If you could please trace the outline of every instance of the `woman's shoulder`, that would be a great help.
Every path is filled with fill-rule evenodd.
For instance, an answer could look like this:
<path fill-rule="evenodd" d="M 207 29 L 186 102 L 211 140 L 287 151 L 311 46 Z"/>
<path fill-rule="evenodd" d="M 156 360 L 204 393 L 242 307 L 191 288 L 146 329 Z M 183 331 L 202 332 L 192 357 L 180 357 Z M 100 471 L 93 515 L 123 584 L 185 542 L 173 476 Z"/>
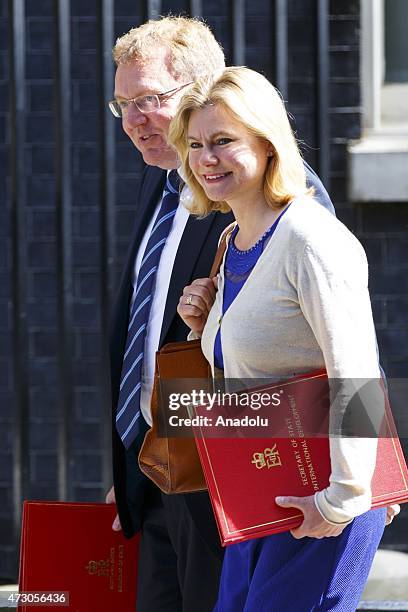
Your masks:
<path fill-rule="evenodd" d="M 311 197 L 303 197 L 293 200 L 287 214 L 287 229 L 290 233 L 292 239 L 296 239 L 304 245 L 308 244 L 311 246 L 329 244 L 333 245 L 338 243 L 343 245 L 347 243 L 362 248 L 361 244 L 351 231 L 334 215 Z"/>
<path fill-rule="evenodd" d="M 346 259 L 356 263 L 359 262 L 365 266 L 367 262 L 365 252 L 360 242 L 344 224 L 315 200 L 311 197 L 305 197 L 294 200 L 287 212 L 286 228 L 291 251 L 298 255 L 308 255 L 320 260 L 324 260 L 328 263 L 343 259 L 344 264 Z"/>
<path fill-rule="evenodd" d="M 291 203 L 286 215 L 290 223 L 291 229 L 305 235 L 313 234 L 318 227 L 334 227 L 337 225 L 343 225 L 337 218 L 315 199 L 311 196 L 302 196 L 294 199 Z"/>

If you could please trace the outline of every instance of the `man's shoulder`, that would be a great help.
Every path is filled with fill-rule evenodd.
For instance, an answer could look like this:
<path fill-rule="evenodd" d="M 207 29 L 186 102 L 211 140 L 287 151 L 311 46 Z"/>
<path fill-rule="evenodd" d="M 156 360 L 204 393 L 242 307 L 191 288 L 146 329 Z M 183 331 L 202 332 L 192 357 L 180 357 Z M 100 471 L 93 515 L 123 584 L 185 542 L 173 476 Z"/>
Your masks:
<path fill-rule="evenodd" d="M 151 211 L 157 204 L 162 195 L 163 190 L 166 178 L 166 171 L 157 167 L 145 165 L 139 183 L 138 187 L 134 195 L 137 208 L 146 211 Z"/>
<path fill-rule="evenodd" d="M 141 179 L 140 188 L 141 191 L 145 189 L 150 190 L 156 188 L 159 184 L 164 183 L 166 176 L 166 171 L 158 167 L 153 166 L 145 165 L 142 175 Z"/>
<path fill-rule="evenodd" d="M 335 214 L 335 210 L 332 202 L 328 193 L 319 177 L 313 169 L 304 159 L 303 161 L 304 165 L 306 174 L 307 187 L 311 187 L 314 188 L 314 194 L 316 201 L 333 214 Z"/>

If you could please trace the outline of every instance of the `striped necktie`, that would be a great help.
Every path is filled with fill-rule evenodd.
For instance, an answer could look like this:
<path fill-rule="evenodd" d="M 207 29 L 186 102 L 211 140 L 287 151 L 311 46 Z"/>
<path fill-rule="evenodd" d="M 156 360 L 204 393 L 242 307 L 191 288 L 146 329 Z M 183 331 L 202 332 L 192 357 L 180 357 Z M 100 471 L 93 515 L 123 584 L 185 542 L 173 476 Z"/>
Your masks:
<path fill-rule="evenodd" d="M 134 301 L 129 316 L 128 330 L 122 369 L 119 395 L 116 418 L 116 428 L 125 447 L 128 449 L 140 431 L 140 418 L 141 414 L 140 403 L 142 380 L 143 363 L 146 333 L 153 296 L 157 271 L 162 251 L 172 226 L 179 200 L 179 185 L 180 179 L 176 170 L 172 170 L 168 175 L 165 187 L 161 206 L 151 231 L 141 263 L 137 279 Z"/>

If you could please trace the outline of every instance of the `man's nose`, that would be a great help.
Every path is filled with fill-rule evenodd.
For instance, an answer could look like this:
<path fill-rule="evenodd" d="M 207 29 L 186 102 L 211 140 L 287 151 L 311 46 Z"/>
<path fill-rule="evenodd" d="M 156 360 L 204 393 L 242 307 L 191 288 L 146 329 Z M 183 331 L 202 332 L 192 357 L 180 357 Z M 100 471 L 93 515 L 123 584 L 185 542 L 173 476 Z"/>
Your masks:
<path fill-rule="evenodd" d="M 147 119 L 145 115 L 140 111 L 134 103 L 132 103 L 127 106 L 125 117 L 124 115 L 124 121 L 128 126 L 133 127 L 137 127 L 146 123 Z"/>

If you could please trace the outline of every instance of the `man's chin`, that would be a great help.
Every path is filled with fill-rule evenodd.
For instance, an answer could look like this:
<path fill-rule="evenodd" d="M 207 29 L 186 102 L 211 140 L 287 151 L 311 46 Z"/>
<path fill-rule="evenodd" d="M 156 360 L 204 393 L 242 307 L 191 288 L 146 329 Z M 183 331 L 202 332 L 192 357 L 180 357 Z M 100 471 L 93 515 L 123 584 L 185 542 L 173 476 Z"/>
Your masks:
<path fill-rule="evenodd" d="M 144 161 L 147 165 L 158 167 L 166 170 L 170 169 L 177 168 L 179 164 L 177 157 L 167 154 L 168 155 L 162 154 L 158 151 L 146 151 L 141 153 Z"/>

